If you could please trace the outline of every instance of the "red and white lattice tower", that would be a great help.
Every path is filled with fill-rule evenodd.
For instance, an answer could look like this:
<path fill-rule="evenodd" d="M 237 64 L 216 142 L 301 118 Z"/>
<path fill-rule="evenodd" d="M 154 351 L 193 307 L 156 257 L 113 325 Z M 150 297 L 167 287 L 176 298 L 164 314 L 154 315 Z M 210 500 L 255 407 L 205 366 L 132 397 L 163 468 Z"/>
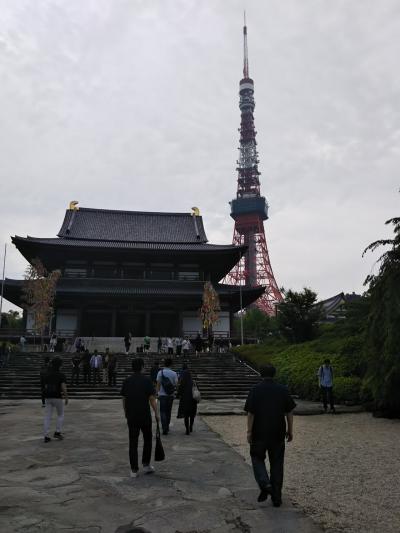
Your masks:
<path fill-rule="evenodd" d="M 249 76 L 249 71 L 247 41 L 247 29 L 245 20 L 243 29 L 244 41 L 244 59 L 243 78 L 240 82 L 239 94 L 240 98 L 239 106 L 241 113 L 240 140 L 238 167 L 238 185 L 236 198 L 230 202 L 231 208 L 231 216 L 235 222 L 233 244 L 238 245 L 246 245 L 248 248 L 246 253 L 233 270 L 226 277 L 225 282 L 236 285 L 257 286 L 265 286 L 265 292 L 254 304 L 269 315 L 275 314 L 275 304 L 282 300 L 282 296 L 274 277 L 269 257 L 264 228 L 264 220 L 268 220 L 268 205 L 265 198 L 260 193 L 260 186 L 256 137 L 253 112 L 255 107 L 254 95 L 254 82 Z"/>

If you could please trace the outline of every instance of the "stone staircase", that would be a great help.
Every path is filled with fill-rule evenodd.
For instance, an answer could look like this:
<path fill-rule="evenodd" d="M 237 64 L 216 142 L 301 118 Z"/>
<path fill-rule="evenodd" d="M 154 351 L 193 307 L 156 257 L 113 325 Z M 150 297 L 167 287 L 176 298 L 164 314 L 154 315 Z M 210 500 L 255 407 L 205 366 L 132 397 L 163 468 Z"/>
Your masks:
<path fill-rule="evenodd" d="M 229 353 L 205 353 L 198 356 L 193 354 L 183 357 L 173 356 L 174 363 L 172 368 L 177 371 L 182 367 L 183 360 L 187 363 L 204 399 L 218 399 L 245 398 L 251 387 L 260 381 L 259 375 L 252 369 Z M 43 361 L 43 354 L 13 354 L 8 367 L 0 369 L 0 399 L 32 399 L 40 397 L 40 389 L 39 374 Z M 69 398 L 111 399 L 120 397 L 119 392 L 123 381 L 131 372 L 131 364 L 132 356 L 118 355 L 117 387 L 109 387 L 105 384 L 92 385 L 83 384 L 82 369 L 79 385 L 70 385 L 71 371 L 71 358 L 73 354 L 67 353 L 61 355 L 63 362 L 62 371 L 67 375 Z M 145 367 L 144 371 L 147 375 L 154 359 L 162 359 L 161 355 L 153 353 L 139 355 L 145 360 Z"/>

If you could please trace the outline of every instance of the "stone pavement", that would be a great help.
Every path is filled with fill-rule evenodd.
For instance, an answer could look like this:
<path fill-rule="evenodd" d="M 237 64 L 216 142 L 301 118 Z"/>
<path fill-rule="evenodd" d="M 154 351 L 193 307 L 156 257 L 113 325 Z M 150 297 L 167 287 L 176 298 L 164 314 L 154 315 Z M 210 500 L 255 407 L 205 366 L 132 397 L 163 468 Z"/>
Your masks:
<path fill-rule="evenodd" d="M 214 415 L 244 415 L 246 414 L 243 409 L 246 401 L 242 399 L 216 399 L 202 401 L 199 406 L 199 414 L 211 416 Z M 321 403 L 297 399 L 294 399 L 297 405 L 294 411 L 294 415 L 300 415 L 304 416 L 309 415 L 319 415 L 324 413 L 323 407 Z M 337 405 L 336 410 L 337 414 L 359 413 L 365 410 L 362 406 L 355 406 Z"/>
<path fill-rule="evenodd" d="M 41 433 L 43 413 L 38 400 L 0 401 L 1 438 L 0 443 L 0 531 L 6 533 L 132 533 L 136 532 L 165 533 L 223 533 L 228 532 L 315 533 L 322 531 L 316 526 L 284 497 L 284 505 L 278 509 L 272 507 L 270 501 L 259 505 L 256 501 L 258 492 L 249 467 L 239 455 L 228 446 L 197 417 L 192 436 L 184 435 L 183 422 L 174 418 L 171 433 L 163 439 L 167 460 L 156 464 L 156 474 L 129 479 L 126 424 L 122 414 L 121 402 L 117 400 L 92 401 L 74 400 L 66 407 L 65 430 L 65 441 L 44 444 Z"/>

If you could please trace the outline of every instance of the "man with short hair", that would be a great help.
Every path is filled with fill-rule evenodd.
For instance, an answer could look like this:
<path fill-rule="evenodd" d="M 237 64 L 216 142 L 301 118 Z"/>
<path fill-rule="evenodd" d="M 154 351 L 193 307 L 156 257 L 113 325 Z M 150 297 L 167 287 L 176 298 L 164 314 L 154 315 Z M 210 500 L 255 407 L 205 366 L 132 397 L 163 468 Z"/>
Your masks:
<path fill-rule="evenodd" d="M 116 354 L 112 353 L 109 353 L 108 358 L 108 364 L 107 368 L 108 372 L 108 386 L 116 386 L 117 363 L 117 358 Z"/>
<path fill-rule="evenodd" d="M 62 428 L 64 417 L 64 403 L 68 405 L 68 398 L 66 381 L 66 377 L 60 370 L 62 365 L 62 361 L 60 357 L 57 357 L 52 360 L 48 371 L 44 377 L 44 383 L 45 405 L 46 406 L 44 422 L 44 442 L 47 443 L 51 441 L 49 433 L 53 409 L 54 407 L 57 412 L 56 430 L 53 437 L 58 440 L 63 440 Z"/>
<path fill-rule="evenodd" d="M 72 358 L 71 361 L 72 365 L 71 380 L 71 385 L 73 385 L 75 379 L 76 385 L 79 385 L 79 381 L 80 369 L 81 357 L 77 354 L 79 353 L 75 353 Z"/>
<path fill-rule="evenodd" d="M 318 373 L 319 386 L 322 392 L 324 411 L 326 414 L 329 402 L 330 408 L 331 413 L 335 413 L 334 401 L 333 394 L 333 370 L 329 359 L 325 359 L 323 365 L 319 368 Z"/>
<path fill-rule="evenodd" d="M 173 405 L 174 395 L 178 381 L 178 375 L 170 368 L 172 365 L 172 358 L 166 358 L 164 362 L 164 368 L 157 373 L 157 390 L 160 407 L 160 414 L 162 427 L 164 436 L 168 434 L 171 417 L 172 405 Z"/>
<path fill-rule="evenodd" d="M 149 378 L 143 375 L 142 372 L 144 365 L 143 359 L 137 358 L 132 361 L 133 374 L 124 381 L 121 391 L 123 398 L 123 406 L 129 430 L 129 455 L 131 470 L 131 477 L 135 479 L 138 475 L 138 439 L 141 431 L 143 435 L 143 447 L 142 460 L 143 470 L 146 474 L 150 474 L 154 472 L 154 468 L 150 465 L 152 446 L 152 421 L 150 409 L 150 404 L 154 412 L 155 417 L 158 423 L 157 405 L 154 387 Z"/>
<path fill-rule="evenodd" d="M 281 494 L 282 490 L 285 446 L 285 435 L 289 443 L 293 438 L 293 416 L 292 412 L 296 405 L 285 386 L 280 385 L 273 380 L 276 370 L 271 364 L 261 368 L 262 382 L 252 388 L 248 396 L 245 406 L 247 414 L 247 439 L 250 445 L 250 452 L 254 475 L 261 491 L 258 498 L 258 502 L 265 501 L 270 494 L 274 507 L 280 507 L 282 500 Z M 269 476 L 265 464 L 266 452 L 268 453 L 270 468 Z"/>
<path fill-rule="evenodd" d="M 93 384 L 96 385 L 96 382 L 100 383 L 101 381 L 101 375 L 102 361 L 102 357 L 98 352 L 96 348 L 90 360 L 90 366 L 92 371 L 93 379 Z"/>

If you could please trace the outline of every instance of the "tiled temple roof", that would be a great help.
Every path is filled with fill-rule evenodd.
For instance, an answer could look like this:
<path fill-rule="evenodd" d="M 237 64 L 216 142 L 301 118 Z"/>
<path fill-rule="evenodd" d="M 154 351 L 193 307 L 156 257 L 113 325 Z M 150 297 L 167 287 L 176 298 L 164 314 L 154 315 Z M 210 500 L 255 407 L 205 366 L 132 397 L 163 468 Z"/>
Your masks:
<path fill-rule="evenodd" d="M 100 241 L 160 243 L 174 243 L 187 244 L 206 243 L 207 239 L 201 216 L 193 216 L 189 213 L 172 213 L 125 211 L 84 208 L 76 210 L 67 210 L 62 226 L 58 234 L 59 237 L 67 239 L 78 239 Z"/>

